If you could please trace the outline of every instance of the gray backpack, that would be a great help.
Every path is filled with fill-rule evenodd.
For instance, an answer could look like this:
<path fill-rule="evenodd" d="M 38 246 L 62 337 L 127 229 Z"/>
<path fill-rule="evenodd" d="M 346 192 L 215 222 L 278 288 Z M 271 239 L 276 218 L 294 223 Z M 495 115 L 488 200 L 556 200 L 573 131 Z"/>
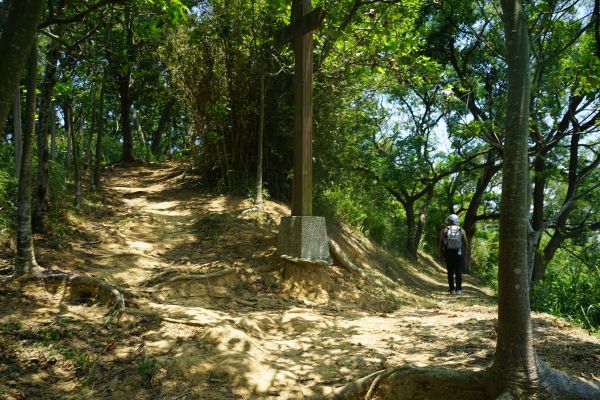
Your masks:
<path fill-rule="evenodd" d="M 460 226 L 456 225 L 448 225 L 447 229 L 445 241 L 445 249 L 450 250 L 457 250 L 462 249 L 462 234 Z"/>

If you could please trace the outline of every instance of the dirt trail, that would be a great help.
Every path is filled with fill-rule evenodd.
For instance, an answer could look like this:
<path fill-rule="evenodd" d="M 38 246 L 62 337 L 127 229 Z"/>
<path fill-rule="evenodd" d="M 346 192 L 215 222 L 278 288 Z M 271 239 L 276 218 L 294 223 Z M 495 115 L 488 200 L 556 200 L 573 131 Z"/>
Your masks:
<path fill-rule="evenodd" d="M 429 261 L 413 267 L 375 250 L 366 240 L 337 227 L 331 233 L 352 258 L 364 263 L 379 286 L 369 287 L 339 267 L 327 268 L 318 279 L 295 283 L 281 275 L 281 264 L 274 254 L 278 220 L 289 211 L 283 206 L 269 202 L 265 218 L 241 213 L 251 206 L 247 200 L 215 195 L 190 185 L 178 166 L 148 166 L 126 169 L 114 168 L 105 184 L 105 203 L 77 222 L 80 231 L 67 249 L 43 249 L 40 257 L 54 268 L 101 277 L 124 291 L 128 309 L 121 322 L 104 324 L 104 305 L 68 303 L 60 291 L 53 293 L 33 284 L 1 289 L 0 374 L 9 378 L 0 384 L 0 398 L 149 399 L 298 399 L 326 394 L 336 387 L 383 368 L 400 364 L 446 366 L 453 369 L 482 369 L 490 363 L 495 343 L 494 330 L 496 311 L 493 298 L 468 276 L 462 297 L 446 295 L 443 269 Z M 538 353 L 554 367 L 593 379 L 600 376 L 600 341 L 558 318 L 535 314 Z M 220 271 L 232 271 L 218 277 Z"/>

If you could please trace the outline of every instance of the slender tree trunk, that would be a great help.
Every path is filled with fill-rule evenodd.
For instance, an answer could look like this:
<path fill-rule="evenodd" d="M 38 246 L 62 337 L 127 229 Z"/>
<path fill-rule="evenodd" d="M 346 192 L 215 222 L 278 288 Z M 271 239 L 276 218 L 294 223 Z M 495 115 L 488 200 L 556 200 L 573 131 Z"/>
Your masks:
<path fill-rule="evenodd" d="M 20 87 L 16 92 L 16 93 L 13 111 L 14 133 L 15 152 L 16 158 L 16 174 L 17 180 L 20 175 L 22 155 L 23 139 L 23 135 L 21 121 L 21 104 Z"/>
<path fill-rule="evenodd" d="M 594 3 L 594 9 L 593 13 L 594 17 L 594 34 L 596 45 L 595 51 L 598 58 L 600 58 L 600 0 L 595 0 Z"/>
<path fill-rule="evenodd" d="M 50 125 L 50 159 L 55 162 L 57 157 L 57 152 L 56 121 L 56 108 L 53 102 L 51 105 L 49 121 Z"/>
<path fill-rule="evenodd" d="M 107 77 L 105 72 L 104 78 L 101 85 L 100 95 L 98 101 L 97 126 L 95 151 L 95 155 L 92 184 L 96 191 L 100 188 L 100 183 L 102 151 L 102 144 L 104 133 L 104 102 L 106 86 L 106 81 Z"/>
<path fill-rule="evenodd" d="M 63 108 L 64 122 L 66 141 L 66 164 L 69 168 L 72 163 L 72 141 L 71 137 L 73 128 L 70 122 L 68 115 L 69 111 L 66 105 Z"/>
<path fill-rule="evenodd" d="M 172 125 L 168 132 L 168 141 L 167 156 L 170 161 L 172 159 L 173 139 L 173 130 L 174 130 L 176 126 L 176 122 L 174 120 L 172 124 Z"/>
<path fill-rule="evenodd" d="M 93 150 L 94 128 L 93 124 L 97 122 L 98 102 L 98 97 L 97 95 L 98 91 L 97 86 L 95 86 L 92 95 L 92 106 L 94 107 L 94 111 L 92 114 L 92 126 L 87 128 L 87 139 L 85 144 L 86 148 L 85 157 L 85 162 L 84 167 L 85 171 L 90 171 L 92 168 Z"/>
<path fill-rule="evenodd" d="M 477 217 L 478 210 L 484 195 L 494 175 L 499 171 L 499 167 L 495 163 L 494 149 L 488 152 L 488 157 L 485 165 L 479 177 L 475 191 L 472 197 L 467 210 L 465 214 L 462 227 L 467 235 L 467 239 L 469 243 L 465 257 L 464 271 L 468 273 L 472 272 L 471 257 L 473 247 L 472 244 L 476 231 Z"/>
<path fill-rule="evenodd" d="M 74 195 L 74 205 L 78 207 L 81 203 L 81 161 L 78 136 L 79 137 L 78 129 L 74 129 L 74 121 L 73 110 L 72 106 L 69 102 L 66 107 L 68 111 L 67 113 L 69 121 L 69 125 L 71 128 L 72 155 L 73 157 L 74 179 L 75 186 Z"/>
<path fill-rule="evenodd" d="M 167 124 L 171 118 L 171 114 L 173 107 L 175 103 L 175 99 L 170 99 L 165 105 L 159 120 L 159 123 L 156 130 L 154 132 L 152 137 L 151 152 L 156 156 L 160 155 L 161 143 L 163 133 Z"/>
<path fill-rule="evenodd" d="M 427 210 L 430 203 L 433 198 L 434 194 L 434 186 L 431 186 L 424 201 L 421 205 L 419 209 L 419 214 L 417 224 L 417 228 L 415 233 L 414 254 L 415 258 L 417 256 L 419 245 L 421 241 L 423 234 L 425 230 L 427 215 Z"/>
<path fill-rule="evenodd" d="M 122 160 L 125 162 L 134 162 L 133 147 L 133 141 L 131 129 L 131 120 L 130 116 L 131 110 L 130 85 L 130 73 L 127 73 L 119 79 L 119 91 L 121 103 L 121 128 L 123 132 L 122 137 L 123 137 Z"/>
<path fill-rule="evenodd" d="M 35 129 L 36 94 L 37 54 L 35 42 L 31 47 L 30 56 L 27 65 L 28 69 L 26 81 L 27 93 L 26 97 L 25 120 L 25 128 L 23 132 L 23 139 L 22 158 L 17 201 L 17 219 L 16 223 L 17 245 L 17 256 L 15 264 L 15 276 L 33 274 L 37 273 L 38 267 L 35 257 L 33 242 L 31 218 L 31 203 L 32 191 L 31 186 L 33 141 Z"/>
<path fill-rule="evenodd" d="M 263 206 L 263 148 L 264 130 L 265 108 L 265 66 L 261 67 L 259 86 L 260 97 L 259 104 L 259 115 L 258 138 L 257 160 L 256 187 L 256 203 L 257 207 L 262 208 Z"/>
<path fill-rule="evenodd" d="M 122 162 L 132 162 L 135 160 L 133 152 L 133 140 L 131 128 L 131 105 L 132 103 L 130 90 L 131 80 L 131 68 L 128 64 L 120 74 L 118 80 L 121 105 L 121 127 L 123 134 Z M 133 64 L 133 36 L 131 10 L 129 6 L 125 6 L 125 13 L 124 27 L 126 36 L 126 53 L 129 64 Z"/>
<path fill-rule="evenodd" d="M 543 234 L 545 221 L 544 214 L 544 202 L 546 181 L 545 176 L 546 168 L 545 155 L 541 153 L 536 155 L 534 162 L 533 195 L 532 194 L 533 212 L 531 225 L 532 229 L 528 239 L 528 270 L 532 281 L 540 278 L 539 273 L 539 266 L 537 272 L 535 266 L 543 262 L 543 257 L 540 251 L 540 240 Z"/>
<path fill-rule="evenodd" d="M 15 0 L 10 3 L 5 25 L 0 38 L 0 83 L 0 127 L 4 126 L 10 108 L 14 101 L 14 94 L 17 89 L 26 62 L 35 40 L 35 36 L 45 1 L 41 0 Z"/>
<path fill-rule="evenodd" d="M 415 217 L 414 202 L 405 202 L 401 204 L 403 204 L 405 212 L 406 217 L 406 222 L 407 234 L 405 248 L 407 256 L 415 260 L 417 259 L 417 250 L 418 244 L 416 243 L 417 235 L 417 225 L 415 221 Z"/>
<path fill-rule="evenodd" d="M 52 92 L 57 80 L 56 75 L 57 65 L 59 57 L 58 43 L 53 43 L 47 55 L 46 67 L 42 84 L 39 113 L 39 122 L 37 126 L 37 147 L 38 159 L 36 195 L 33 218 L 33 226 L 35 231 L 42 232 L 46 232 L 47 226 L 47 215 L 50 205 L 48 188 L 49 168 L 49 150 L 48 145 L 49 117 L 50 113 Z"/>
<path fill-rule="evenodd" d="M 142 127 L 140 122 L 139 113 L 137 109 L 134 109 L 132 113 L 132 123 L 134 127 L 135 125 L 136 132 L 142 147 L 143 151 L 143 158 L 146 159 L 147 153 L 147 143 L 145 135 Z"/>
<path fill-rule="evenodd" d="M 527 20 L 522 7 L 521 0 L 502 0 L 502 5 L 506 39 L 508 74 L 508 88 L 507 111 L 505 125 L 505 148 L 503 169 L 500 225 L 500 231 L 498 307 L 498 330 L 496 351 L 492 368 L 495 379 L 495 389 L 496 393 L 525 390 L 525 397 L 534 391 L 540 379 L 536 354 L 533 347 L 533 336 L 530 313 L 528 265 L 528 242 L 529 212 L 528 195 L 529 191 L 528 132 L 529 108 L 529 52 Z"/>

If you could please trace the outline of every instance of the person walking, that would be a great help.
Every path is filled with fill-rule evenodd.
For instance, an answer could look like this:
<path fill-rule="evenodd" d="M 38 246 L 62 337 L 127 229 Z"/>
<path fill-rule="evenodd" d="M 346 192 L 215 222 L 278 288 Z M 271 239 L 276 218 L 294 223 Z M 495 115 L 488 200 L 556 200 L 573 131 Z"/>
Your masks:
<path fill-rule="evenodd" d="M 462 291 L 462 274 L 463 258 L 467 251 L 468 245 L 466 233 L 458 224 L 458 216 L 452 213 L 447 219 L 447 225 L 440 233 L 438 248 L 438 252 L 439 258 L 444 258 L 446 265 L 449 290 L 450 294 L 460 295 Z"/>

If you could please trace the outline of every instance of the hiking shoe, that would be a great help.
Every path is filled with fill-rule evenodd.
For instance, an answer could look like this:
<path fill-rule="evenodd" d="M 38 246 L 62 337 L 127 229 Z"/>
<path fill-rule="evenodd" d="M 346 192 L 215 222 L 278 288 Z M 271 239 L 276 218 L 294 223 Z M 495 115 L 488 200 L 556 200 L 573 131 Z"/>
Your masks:
<path fill-rule="evenodd" d="M 461 294 L 461 290 L 455 290 L 454 294 L 456 295 L 460 295 Z"/>
<path fill-rule="evenodd" d="M 452 289 L 450 289 L 448 293 L 448 294 L 453 295 L 454 294 L 454 290 Z"/>

